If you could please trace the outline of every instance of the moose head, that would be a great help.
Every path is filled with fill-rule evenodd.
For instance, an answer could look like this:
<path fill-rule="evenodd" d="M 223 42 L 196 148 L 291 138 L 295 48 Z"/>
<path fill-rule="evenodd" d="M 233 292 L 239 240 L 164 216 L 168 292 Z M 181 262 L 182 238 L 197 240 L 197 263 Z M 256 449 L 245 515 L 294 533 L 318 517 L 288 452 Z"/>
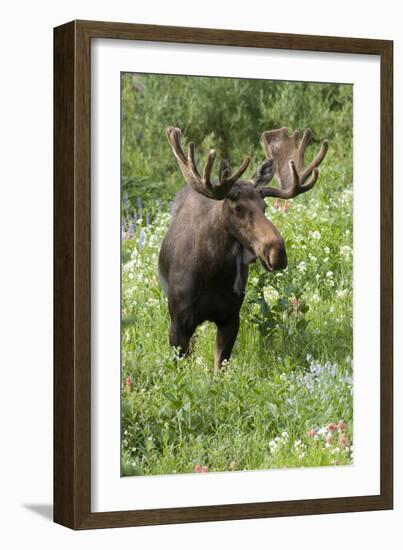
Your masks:
<path fill-rule="evenodd" d="M 313 188 L 318 178 L 318 167 L 327 153 L 328 143 L 323 139 L 318 155 L 305 167 L 305 151 L 311 137 L 311 130 L 305 129 L 301 139 L 297 130 L 290 135 L 286 128 L 263 132 L 261 137 L 266 157 L 249 179 L 241 179 L 250 163 L 250 157 L 246 157 L 238 169 L 233 172 L 228 161 L 221 161 L 218 181 L 212 181 L 211 175 L 216 155 L 215 150 L 210 150 L 201 175 L 196 164 L 194 143 L 188 143 L 187 155 L 183 152 L 181 144 L 181 130 L 171 127 L 167 131 L 168 140 L 187 185 L 176 196 L 172 222 L 162 244 L 159 259 L 159 270 L 161 283 L 168 296 L 168 305 L 171 318 L 170 343 L 184 354 L 188 353 L 189 341 L 197 326 L 207 320 L 215 322 L 218 327 L 215 372 L 219 370 L 223 361 L 229 358 L 239 329 L 239 312 L 243 301 L 248 274 L 248 264 L 258 258 L 267 271 L 283 269 L 288 265 L 284 240 L 275 226 L 265 215 L 267 197 L 290 199 Z M 274 176 L 279 181 L 279 187 L 268 186 Z"/>
<path fill-rule="evenodd" d="M 311 137 L 311 131 L 306 128 L 300 142 L 298 130 L 290 136 L 286 128 L 264 132 L 261 139 L 267 157 L 257 168 L 253 176 L 247 180 L 241 180 L 242 176 L 250 164 L 250 157 L 246 157 L 239 168 L 233 173 L 229 161 L 221 160 L 218 182 L 211 181 L 211 174 L 216 155 L 215 149 L 210 150 L 201 176 L 196 165 L 194 143 L 189 143 L 187 158 L 181 148 L 181 131 L 177 128 L 167 128 L 167 134 L 170 145 L 186 182 L 198 193 L 210 199 L 223 202 L 222 207 L 223 220 L 226 230 L 236 238 L 244 248 L 249 261 L 259 258 L 264 268 L 269 271 L 284 269 L 287 265 L 287 257 L 284 241 L 275 225 L 265 216 L 266 206 L 264 198 L 271 197 L 289 199 L 307 191 L 315 185 L 318 177 L 318 167 L 327 153 L 328 142 L 323 139 L 318 156 L 308 166 L 304 168 L 304 158 L 306 147 Z M 280 188 L 265 187 L 275 176 L 279 179 Z"/>

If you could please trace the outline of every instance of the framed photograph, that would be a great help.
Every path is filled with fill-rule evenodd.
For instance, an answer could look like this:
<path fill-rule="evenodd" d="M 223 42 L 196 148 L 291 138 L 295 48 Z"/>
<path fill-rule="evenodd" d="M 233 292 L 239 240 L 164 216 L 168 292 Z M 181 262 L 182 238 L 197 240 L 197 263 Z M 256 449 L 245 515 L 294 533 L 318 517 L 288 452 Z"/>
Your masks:
<path fill-rule="evenodd" d="M 393 257 L 392 253 L 393 159 L 393 45 L 391 41 L 82 21 L 72 21 L 54 30 L 54 521 L 74 529 L 82 529 L 391 509 L 393 505 Z"/>

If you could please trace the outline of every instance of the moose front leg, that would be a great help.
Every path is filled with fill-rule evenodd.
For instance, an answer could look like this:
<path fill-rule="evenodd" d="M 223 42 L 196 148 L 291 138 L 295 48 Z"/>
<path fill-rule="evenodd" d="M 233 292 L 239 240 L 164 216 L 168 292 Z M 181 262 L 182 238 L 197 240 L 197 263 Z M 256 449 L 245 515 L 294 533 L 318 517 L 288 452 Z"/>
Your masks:
<path fill-rule="evenodd" d="M 240 323 L 239 318 L 239 314 L 237 314 L 231 318 L 224 324 L 217 325 L 217 333 L 216 346 L 215 363 L 214 374 L 217 375 L 221 368 L 223 361 L 228 360 L 230 357 L 238 332 Z"/>
<path fill-rule="evenodd" d="M 178 350 L 180 357 L 184 357 L 188 355 L 189 351 L 189 343 L 194 331 L 190 331 L 183 326 L 181 326 L 178 322 L 173 320 L 171 323 L 169 338 L 169 342 L 171 346 Z"/>

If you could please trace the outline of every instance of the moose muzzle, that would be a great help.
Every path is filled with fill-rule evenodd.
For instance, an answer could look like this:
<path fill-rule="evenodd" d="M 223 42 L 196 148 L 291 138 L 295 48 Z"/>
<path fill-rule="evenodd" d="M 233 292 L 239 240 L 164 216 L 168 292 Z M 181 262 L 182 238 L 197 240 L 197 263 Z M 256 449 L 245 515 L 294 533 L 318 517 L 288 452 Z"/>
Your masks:
<path fill-rule="evenodd" d="M 286 268 L 288 263 L 286 250 L 284 242 L 281 237 L 280 239 L 274 242 L 266 243 L 263 247 L 262 252 L 258 255 L 261 262 L 264 268 L 268 271 L 275 271 L 282 270 Z"/>

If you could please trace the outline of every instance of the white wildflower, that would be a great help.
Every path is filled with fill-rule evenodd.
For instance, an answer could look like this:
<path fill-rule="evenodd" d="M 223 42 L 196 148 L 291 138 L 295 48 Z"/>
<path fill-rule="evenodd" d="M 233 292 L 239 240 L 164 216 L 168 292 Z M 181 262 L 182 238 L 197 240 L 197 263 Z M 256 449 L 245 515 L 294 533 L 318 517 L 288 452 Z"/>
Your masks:
<path fill-rule="evenodd" d="M 348 290 L 346 289 L 341 289 L 336 291 L 336 297 L 339 298 L 343 298 L 348 294 Z"/>
<path fill-rule="evenodd" d="M 277 301 L 279 297 L 279 295 L 278 291 L 274 288 L 270 286 L 264 287 L 263 294 L 263 295 L 266 302 L 270 305 L 274 305 Z"/>
<path fill-rule="evenodd" d="M 352 249 L 351 247 L 347 245 L 343 245 L 340 249 L 340 254 L 342 257 L 349 258 L 352 253 Z"/>

